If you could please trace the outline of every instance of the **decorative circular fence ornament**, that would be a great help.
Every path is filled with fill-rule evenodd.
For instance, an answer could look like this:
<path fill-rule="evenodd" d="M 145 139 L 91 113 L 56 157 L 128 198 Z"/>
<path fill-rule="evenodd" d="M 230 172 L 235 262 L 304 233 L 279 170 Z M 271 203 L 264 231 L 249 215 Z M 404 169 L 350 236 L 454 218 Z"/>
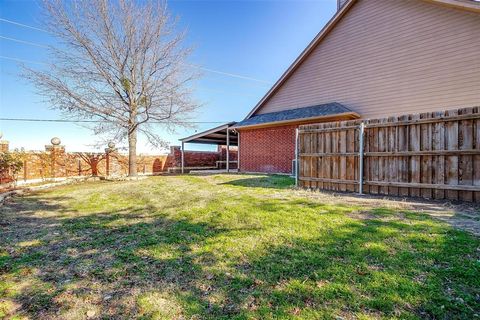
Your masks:
<path fill-rule="evenodd" d="M 61 141 L 58 137 L 55 137 L 51 139 L 51 144 L 56 146 L 60 145 Z"/>

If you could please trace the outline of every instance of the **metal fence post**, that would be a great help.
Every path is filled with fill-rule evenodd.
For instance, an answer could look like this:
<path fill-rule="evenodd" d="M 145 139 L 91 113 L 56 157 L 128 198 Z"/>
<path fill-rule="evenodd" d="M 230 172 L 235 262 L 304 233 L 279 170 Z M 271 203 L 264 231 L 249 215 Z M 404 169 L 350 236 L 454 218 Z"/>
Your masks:
<path fill-rule="evenodd" d="M 360 124 L 359 141 L 359 194 L 363 194 L 364 171 L 364 137 L 365 125 L 363 122 Z"/>
<path fill-rule="evenodd" d="M 299 173 L 299 132 L 298 128 L 296 128 L 295 139 L 295 186 L 298 187 Z"/>

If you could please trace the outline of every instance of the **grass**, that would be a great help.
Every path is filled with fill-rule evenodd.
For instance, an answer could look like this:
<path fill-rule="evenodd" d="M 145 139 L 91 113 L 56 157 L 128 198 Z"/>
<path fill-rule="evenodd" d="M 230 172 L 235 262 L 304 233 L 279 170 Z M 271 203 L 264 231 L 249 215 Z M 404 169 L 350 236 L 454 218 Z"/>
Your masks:
<path fill-rule="evenodd" d="M 445 223 L 393 203 L 371 201 L 364 203 L 346 198 L 292 190 L 292 179 L 280 176 L 215 175 L 199 176 L 156 177 L 141 181 L 88 183 L 62 187 L 17 198 L 0 209 L 0 318 L 77 319 L 139 318 L 144 319 L 472 319 L 480 318 L 480 239 L 466 232 L 454 229 Z"/>

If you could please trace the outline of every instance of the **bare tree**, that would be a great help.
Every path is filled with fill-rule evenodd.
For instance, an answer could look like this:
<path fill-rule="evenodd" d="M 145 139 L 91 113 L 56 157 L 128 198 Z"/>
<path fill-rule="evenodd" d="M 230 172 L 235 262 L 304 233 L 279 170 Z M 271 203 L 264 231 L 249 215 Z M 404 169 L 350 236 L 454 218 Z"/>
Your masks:
<path fill-rule="evenodd" d="M 48 67 L 41 70 L 26 68 L 25 76 L 34 83 L 39 93 L 45 97 L 52 107 L 62 111 L 65 117 L 98 121 L 93 126 L 95 134 L 106 135 L 118 141 L 128 138 L 129 160 L 129 176 L 137 175 L 136 160 L 137 136 L 139 132 L 145 134 L 149 142 L 157 146 L 167 145 L 153 130 L 153 124 L 172 130 L 177 126 L 186 126 L 192 114 L 199 106 L 192 98 L 191 84 L 198 74 L 185 62 L 192 50 L 183 46 L 185 33 L 176 32 L 176 22 L 169 14 L 165 3 L 158 0 L 135 1 L 131 0 L 44 0 L 43 5 L 46 15 L 46 28 L 60 40 L 60 47 L 50 49 L 52 60 Z"/>

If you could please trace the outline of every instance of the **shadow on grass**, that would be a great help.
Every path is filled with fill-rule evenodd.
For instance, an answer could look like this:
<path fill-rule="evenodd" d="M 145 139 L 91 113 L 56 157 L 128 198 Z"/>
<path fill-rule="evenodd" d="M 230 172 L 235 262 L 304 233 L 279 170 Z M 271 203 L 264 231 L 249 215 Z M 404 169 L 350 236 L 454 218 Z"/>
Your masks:
<path fill-rule="evenodd" d="M 245 178 L 237 179 L 230 181 L 222 183 L 224 185 L 228 185 L 244 187 L 249 187 L 266 188 L 283 189 L 287 189 L 293 187 L 295 183 L 294 179 L 288 176 L 278 175 L 272 175 L 270 176 L 266 176 L 250 178 Z"/>
<path fill-rule="evenodd" d="M 401 318 L 464 319 L 474 318 L 479 309 L 480 281 L 474 275 L 480 271 L 476 249 L 468 241 L 479 241 L 464 233 L 433 227 L 435 235 L 431 233 L 431 225 L 414 226 L 398 221 L 384 222 L 376 219 L 363 223 L 346 223 L 342 227 L 328 230 L 321 235 L 310 239 L 297 239 L 280 246 L 276 245 L 267 248 L 264 253 L 237 267 L 241 272 L 238 279 L 248 278 L 252 284 L 249 290 L 250 296 L 238 291 L 232 295 L 232 300 L 250 301 L 250 315 L 258 315 L 262 318 L 288 318 L 294 316 L 309 318 L 329 318 L 359 316 L 397 317 Z M 417 219 L 422 223 L 424 218 L 416 216 L 408 219 Z"/>
<path fill-rule="evenodd" d="M 0 274 L 9 275 L 9 281 L 21 281 L 25 276 L 35 279 L 19 291 L 7 285 L 0 287 L 0 295 L 20 302 L 19 313 L 36 318 L 83 318 L 94 305 L 95 317 L 114 318 L 174 319 L 182 316 L 203 319 L 229 319 L 326 318 L 363 316 L 409 318 L 473 318 L 478 311 L 480 291 L 478 253 L 479 240 L 465 233 L 452 230 L 421 215 L 405 213 L 401 219 L 396 219 L 397 213 L 388 209 L 372 210 L 366 219 L 350 219 L 346 214 L 342 224 L 317 227 L 318 231 L 308 235 L 279 236 L 275 243 L 263 244 L 244 252 L 241 259 L 224 258 L 220 262 L 215 247 L 239 231 L 261 238 L 267 232 L 259 227 L 226 227 L 220 223 L 209 223 L 166 216 L 154 206 L 131 207 L 84 215 L 64 207 L 39 198 L 24 199 L 8 207 L 1 216 L 7 230 L 0 237 L 2 244 L 6 244 L 0 259 Z M 314 204 L 302 199 L 278 201 L 250 198 L 248 205 L 267 215 L 305 208 L 332 215 L 344 209 Z M 37 219 L 34 214 L 37 209 L 58 213 Z M 132 300 L 128 298 L 139 294 L 141 299 Z"/>

